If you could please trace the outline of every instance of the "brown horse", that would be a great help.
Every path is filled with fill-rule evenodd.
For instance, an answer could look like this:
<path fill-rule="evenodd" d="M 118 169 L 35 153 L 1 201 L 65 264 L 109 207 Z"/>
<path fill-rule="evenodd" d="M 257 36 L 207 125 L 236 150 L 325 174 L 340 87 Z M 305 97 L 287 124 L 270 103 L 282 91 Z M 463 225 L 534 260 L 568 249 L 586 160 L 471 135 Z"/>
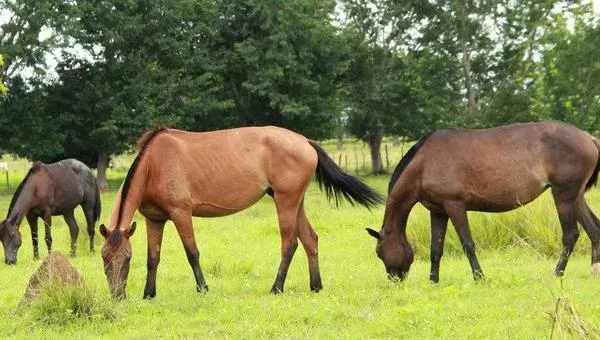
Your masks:
<path fill-rule="evenodd" d="M 266 194 L 273 197 L 277 210 L 281 239 L 281 261 L 271 293 L 282 292 L 287 272 L 298 243 L 299 238 L 308 256 L 311 290 L 318 291 L 322 288 L 318 262 L 317 235 L 308 221 L 303 206 L 304 195 L 314 172 L 320 185 L 324 186 L 328 198 L 334 197 L 337 203 L 342 197 L 367 207 L 382 203 L 382 198 L 359 180 L 342 172 L 316 143 L 288 130 L 275 127 L 249 127 L 220 131 L 197 133 L 171 129 L 155 128 L 143 135 L 138 144 L 140 151 L 129 170 L 115 202 L 109 228 L 102 225 L 99 232 L 106 238 L 102 253 L 111 296 L 124 299 L 131 255 L 130 237 L 134 233 L 136 224 L 129 225 L 137 208 L 145 218 L 148 244 L 146 285 L 143 298 L 153 298 L 156 294 L 156 278 L 164 226 L 167 220 L 173 221 L 181 239 L 194 275 L 198 292 L 208 289 L 199 264 L 199 255 L 193 231 L 192 216 L 211 217 L 230 215 L 250 207 Z"/>
<path fill-rule="evenodd" d="M 5 264 L 17 264 L 17 252 L 22 243 L 19 227 L 24 217 L 26 217 L 31 229 L 34 258 L 39 258 L 38 245 L 38 218 L 41 217 L 45 225 L 45 240 L 49 254 L 52 248 L 51 221 L 51 215 L 63 215 L 65 221 L 69 227 L 71 238 L 71 255 L 75 256 L 79 228 L 74 217 L 74 210 L 77 205 L 81 205 L 85 216 L 90 243 L 90 251 L 94 251 L 94 224 L 99 218 L 101 211 L 101 205 L 99 192 L 93 172 L 83 163 L 75 159 L 68 159 L 47 165 L 40 162 L 35 162 L 13 196 L 6 219 L 0 223 L 0 239 L 4 247 L 5 257 Z"/>
<path fill-rule="evenodd" d="M 579 235 L 577 221 L 581 224 L 592 242 L 592 262 L 594 270 L 600 269 L 600 223 L 588 206 L 584 198 L 584 192 L 596 182 L 600 168 L 599 157 L 600 144 L 597 139 L 570 125 L 555 120 L 536 123 L 518 124 L 480 130 L 447 129 L 437 131 L 423 138 L 411 148 L 399 163 L 390 181 L 388 197 L 382 230 L 378 232 L 368 228 L 368 233 L 378 239 L 376 253 L 381 258 L 390 277 L 404 278 L 413 260 L 413 251 L 406 237 L 407 218 L 413 206 L 419 202 L 430 211 L 431 223 L 431 264 L 430 281 L 439 282 L 439 268 L 448 219 L 452 221 L 471 266 L 475 280 L 484 275 L 477 260 L 466 211 L 502 212 L 515 209 L 533 200 L 550 187 L 557 209 L 563 235 L 562 240 L 564 248 L 555 270 L 555 276 L 562 276 L 570 254 Z"/>

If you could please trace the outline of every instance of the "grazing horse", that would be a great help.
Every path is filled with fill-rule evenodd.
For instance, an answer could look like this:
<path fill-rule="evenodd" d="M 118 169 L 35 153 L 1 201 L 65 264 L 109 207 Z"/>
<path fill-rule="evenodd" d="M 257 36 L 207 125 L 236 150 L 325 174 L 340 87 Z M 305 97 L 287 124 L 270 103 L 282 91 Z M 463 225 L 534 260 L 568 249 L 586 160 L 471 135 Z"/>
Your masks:
<path fill-rule="evenodd" d="M 584 192 L 596 182 L 600 168 L 599 157 L 600 143 L 596 138 L 568 124 L 556 121 L 545 121 L 536 123 L 516 124 L 481 130 L 451 129 L 438 130 L 424 137 L 413 146 L 402 159 L 393 173 L 388 190 L 388 196 L 382 229 L 378 232 L 367 228 L 368 233 L 377 239 L 376 254 L 383 262 L 389 276 L 403 279 L 407 273 L 413 260 L 413 251 L 406 237 L 407 216 L 418 201 L 430 211 L 431 223 L 431 263 L 430 282 L 439 282 L 439 268 L 448 219 L 452 221 L 471 266 L 474 278 L 479 280 L 484 275 L 477 260 L 466 211 L 501 212 L 515 209 L 532 201 L 550 187 L 555 202 L 562 231 L 563 250 L 555 270 L 555 276 L 563 276 L 568 259 L 579 236 L 577 221 L 581 224 L 591 240 L 593 270 L 600 270 L 600 222 L 590 209 L 584 198 Z"/>
<path fill-rule="evenodd" d="M 24 217 L 26 217 L 31 229 L 34 258 L 39 258 L 38 245 L 38 220 L 40 216 L 45 225 L 45 240 L 49 254 L 52 248 L 51 221 L 51 215 L 63 215 L 65 221 L 69 227 L 71 238 L 71 256 L 75 256 L 79 228 L 74 215 L 74 210 L 77 205 L 81 205 L 85 216 L 90 243 L 90 251 L 94 251 L 94 224 L 99 218 L 101 211 L 101 206 L 99 190 L 93 172 L 83 163 L 75 159 L 68 159 L 50 164 L 44 164 L 40 162 L 35 162 L 15 192 L 11 201 L 6 219 L 0 223 L 0 239 L 4 247 L 6 264 L 16 264 L 17 258 L 17 252 L 22 243 L 19 227 Z"/>
<path fill-rule="evenodd" d="M 306 216 L 303 205 L 304 194 L 314 173 L 329 198 L 335 198 L 336 204 L 342 197 L 369 208 L 382 202 L 382 197 L 360 181 L 342 171 L 317 143 L 286 129 L 275 127 L 248 127 L 201 133 L 161 128 L 154 128 L 145 133 L 138 143 L 139 153 L 133 162 L 121 187 L 114 205 L 109 229 L 102 224 L 99 231 L 105 238 L 102 254 L 110 292 L 114 299 L 124 299 L 132 251 L 129 239 L 134 232 L 136 224 L 129 225 L 137 209 L 145 217 L 147 236 L 147 276 L 143 298 L 153 298 L 156 294 L 156 278 L 164 226 L 167 220 L 172 220 L 181 239 L 194 275 L 198 292 L 208 289 L 199 264 L 199 254 L 194 235 L 192 217 L 215 217 L 233 214 L 251 206 L 267 194 L 273 198 L 277 210 L 281 239 L 281 261 L 271 293 L 282 293 L 289 266 L 300 239 L 308 257 L 311 290 L 318 291 L 322 288 L 318 262 L 318 239 Z"/>

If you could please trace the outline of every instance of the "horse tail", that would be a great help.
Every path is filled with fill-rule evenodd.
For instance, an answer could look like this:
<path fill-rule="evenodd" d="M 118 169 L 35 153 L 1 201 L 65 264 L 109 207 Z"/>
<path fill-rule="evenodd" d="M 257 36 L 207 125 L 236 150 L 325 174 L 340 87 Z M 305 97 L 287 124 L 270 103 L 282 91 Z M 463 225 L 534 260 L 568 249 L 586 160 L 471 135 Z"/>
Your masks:
<path fill-rule="evenodd" d="M 598 175 L 600 171 L 600 141 L 596 138 L 592 136 L 592 140 L 598 150 L 598 158 L 594 171 L 591 176 L 586 185 L 586 190 L 597 184 L 598 176 Z"/>
<path fill-rule="evenodd" d="M 101 207 L 100 190 L 98 185 L 95 179 L 93 180 L 94 186 L 94 198 L 93 215 L 93 219 L 94 223 L 98 221 L 100 217 L 101 213 Z"/>
<path fill-rule="evenodd" d="M 384 199 L 381 195 L 356 178 L 343 172 L 319 145 L 314 141 L 308 139 L 308 143 L 316 150 L 318 157 L 318 164 L 315 172 L 317 181 L 321 190 L 324 188 L 326 195 L 330 201 L 333 196 L 337 206 L 343 197 L 353 205 L 357 203 L 369 209 L 383 203 Z"/>

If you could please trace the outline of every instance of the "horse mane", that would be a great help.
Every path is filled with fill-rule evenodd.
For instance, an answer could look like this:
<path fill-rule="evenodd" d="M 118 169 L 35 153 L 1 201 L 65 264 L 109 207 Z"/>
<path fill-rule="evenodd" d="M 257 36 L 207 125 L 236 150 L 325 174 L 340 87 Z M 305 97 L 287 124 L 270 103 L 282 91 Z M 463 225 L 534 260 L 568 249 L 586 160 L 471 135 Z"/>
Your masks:
<path fill-rule="evenodd" d="M 136 171 L 139 166 L 139 163 L 150 143 L 156 136 L 162 132 L 167 130 L 167 128 L 163 126 L 157 126 L 150 129 L 143 134 L 140 138 L 137 143 L 137 148 L 140 150 L 129 169 L 123 184 L 118 212 L 117 225 L 120 223 L 120 220 L 123 209 L 124 209 L 125 199 L 130 188 L 131 181 Z"/>
<path fill-rule="evenodd" d="M 29 179 L 31 175 L 37 173 L 41 169 L 42 165 L 42 163 L 38 161 L 35 161 L 32 166 L 21 183 L 20 183 L 12 197 L 7 215 L 7 219 L 10 214 L 11 214 L 15 204 L 28 179 Z"/>
<path fill-rule="evenodd" d="M 110 237 L 106 240 L 107 244 L 111 246 L 111 247 L 115 247 L 119 245 L 122 239 L 120 230 L 117 228 L 115 228 L 110 235 Z"/>
<path fill-rule="evenodd" d="M 393 188 L 395 184 L 404 170 L 412 160 L 418 151 L 433 133 L 433 131 L 423 137 L 409 149 L 406 153 L 402 158 L 396 167 L 391 177 L 390 182 L 388 188 L 388 196 L 390 195 Z"/>

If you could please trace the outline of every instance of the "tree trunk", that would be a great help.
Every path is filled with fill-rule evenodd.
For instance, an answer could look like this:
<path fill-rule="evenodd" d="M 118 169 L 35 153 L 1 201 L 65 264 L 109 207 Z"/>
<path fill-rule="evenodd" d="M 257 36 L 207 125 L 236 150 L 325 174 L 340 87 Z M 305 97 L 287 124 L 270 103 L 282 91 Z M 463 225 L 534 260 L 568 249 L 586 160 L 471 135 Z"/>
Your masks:
<path fill-rule="evenodd" d="M 463 65 L 465 76 L 466 89 L 468 104 L 468 117 L 470 118 L 474 116 L 477 110 L 473 88 L 471 73 L 470 57 L 467 51 L 466 52 L 466 47 L 464 42 L 462 42 L 463 50 Z"/>
<path fill-rule="evenodd" d="M 344 143 L 343 136 L 344 138 L 343 130 L 340 128 L 337 134 L 337 150 L 339 151 L 343 151 L 344 149 Z"/>
<path fill-rule="evenodd" d="M 372 174 L 377 175 L 385 174 L 386 172 L 384 166 L 383 168 L 383 163 L 381 155 L 381 144 L 383 136 L 382 132 L 377 132 L 367 137 L 366 143 L 369 145 L 372 164 Z"/>
<path fill-rule="evenodd" d="M 461 4 L 459 11 L 461 16 L 460 19 L 460 33 L 459 42 L 462 55 L 463 66 L 463 70 L 465 75 L 465 82 L 467 99 L 468 101 L 467 122 L 470 122 L 471 118 L 475 115 L 477 109 L 475 99 L 473 88 L 473 84 L 471 72 L 470 56 L 467 44 L 467 38 L 468 34 L 465 23 L 467 19 L 467 15 L 465 11 L 465 5 Z"/>
<path fill-rule="evenodd" d="M 108 157 L 105 153 L 101 152 L 98 154 L 97 165 L 97 184 L 101 192 L 107 189 L 106 169 L 107 167 L 108 161 Z"/>
<path fill-rule="evenodd" d="M 395 135 L 393 136 L 392 137 L 392 146 L 395 147 L 401 146 L 400 145 L 400 141 L 399 136 Z"/>

